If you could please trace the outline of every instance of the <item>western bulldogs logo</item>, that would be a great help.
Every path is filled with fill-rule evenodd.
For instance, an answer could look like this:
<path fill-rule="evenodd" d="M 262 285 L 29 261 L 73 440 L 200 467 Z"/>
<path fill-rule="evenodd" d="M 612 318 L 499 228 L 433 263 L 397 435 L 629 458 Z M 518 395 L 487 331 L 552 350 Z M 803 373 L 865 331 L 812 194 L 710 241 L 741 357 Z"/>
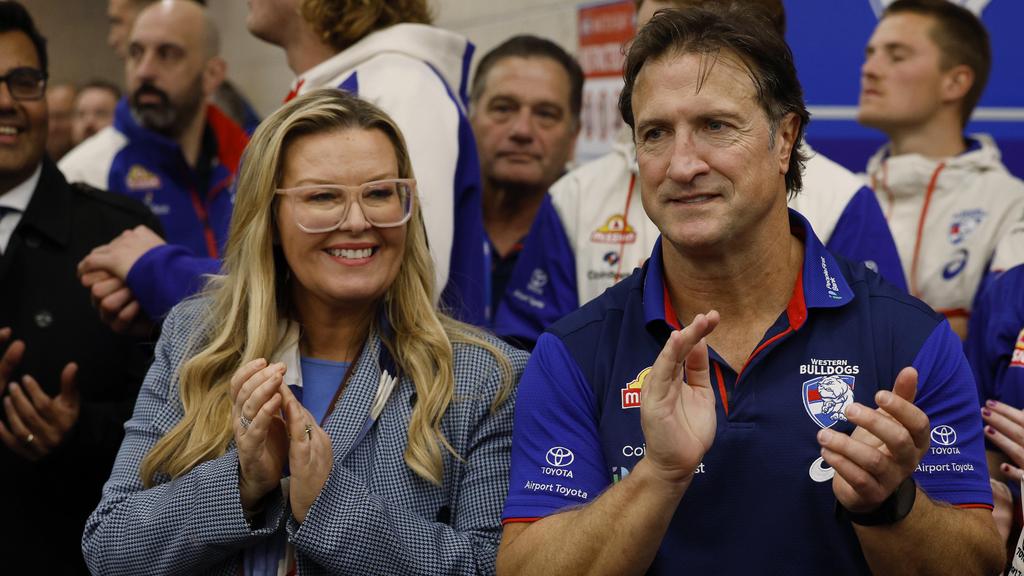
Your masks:
<path fill-rule="evenodd" d="M 528 283 L 527 289 L 539 295 L 543 295 L 544 289 L 548 282 L 548 276 L 541 268 L 535 268 L 531 274 L 531 277 Z"/>
<path fill-rule="evenodd" d="M 987 215 L 983 210 L 976 209 L 963 211 L 954 215 L 950 224 L 948 235 L 950 241 L 953 245 L 957 245 L 963 242 L 981 223 Z"/>
<path fill-rule="evenodd" d="M 822 428 L 830 428 L 838 421 L 846 421 L 845 410 L 854 400 L 853 392 L 855 384 L 855 377 L 848 375 L 827 375 L 803 382 L 803 404 L 809 416 Z"/>
<path fill-rule="evenodd" d="M 951 2 L 959 5 L 969 10 L 980 18 L 983 11 L 992 0 L 948 0 Z M 875 14 L 879 18 L 884 11 L 895 0 L 870 0 L 871 6 Z"/>

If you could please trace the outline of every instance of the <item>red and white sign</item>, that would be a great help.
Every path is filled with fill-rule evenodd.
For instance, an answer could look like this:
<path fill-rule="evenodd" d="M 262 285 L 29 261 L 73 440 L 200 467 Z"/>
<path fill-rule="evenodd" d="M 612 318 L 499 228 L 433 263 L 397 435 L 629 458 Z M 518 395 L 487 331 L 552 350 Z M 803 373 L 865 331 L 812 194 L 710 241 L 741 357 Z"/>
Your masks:
<path fill-rule="evenodd" d="M 579 60 L 586 78 L 583 94 L 582 127 L 576 149 L 576 162 L 581 163 L 607 153 L 623 124 L 617 106 L 619 94 L 623 86 L 622 69 L 624 58 L 623 46 L 634 37 L 635 29 L 635 4 L 633 0 L 616 0 L 580 7 L 578 11 Z"/>

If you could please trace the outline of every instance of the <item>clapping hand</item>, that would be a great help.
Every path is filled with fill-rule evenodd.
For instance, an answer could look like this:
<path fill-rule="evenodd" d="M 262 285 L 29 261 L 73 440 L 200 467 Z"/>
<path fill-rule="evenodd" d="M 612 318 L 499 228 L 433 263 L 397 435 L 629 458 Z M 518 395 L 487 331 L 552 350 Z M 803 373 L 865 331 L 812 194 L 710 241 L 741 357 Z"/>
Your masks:
<path fill-rule="evenodd" d="M 23 357 L 26 347 L 22 341 L 15 341 L 8 347 L 0 361 L 0 387 L 7 387 L 8 393 L 3 402 L 8 424 L 0 423 L 0 441 L 13 452 L 30 461 L 37 461 L 45 457 L 61 444 L 78 419 L 80 411 L 80 400 L 76 382 L 77 364 L 68 362 L 61 373 L 61 392 L 53 398 L 44 393 L 38 382 L 31 375 L 25 375 L 20 384 L 11 380 L 11 376 Z M 0 329 L 0 345 L 11 337 L 11 329 Z"/>
<path fill-rule="evenodd" d="M 252 361 L 240 367 L 231 378 L 231 391 L 233 398 L 232 416 L 234 424 L 234 433 L 239 459 L 239 488 L 243 510 L 251 511 L 257 510 L 263 498 L 278 487 L 288 455 L 288 439 L 284 421 L 280 413 L 283 399 L 281 389 L 288 389 L 283 384 L 284 364 L 276 363 L 268 366 L 266 360 L 261 358 Z"/>
<path fill-rule="evenodd" d="M 716 399 L 711 386 L 707 346 L 704 339 L 719 323 L 719 315 L 715 310 L 706 315 L 698 314 L 687 328 L 672 333 L 655 362 L 643 385 L 641 404 L 641 420 L 646 446 L 645 459 L 649 461 L 657 475 L 670 484 L 678 485 L 689 481 L 714 439 L 716 428 Z"/>
<path fill-rule="evenodd" d="M 848 510 L 855 513 L 866 513 L 877 509 L 914 471 L 926 453 L 930 444 L 928 416 L 913 403 L 917 388 L 917 370 L 907 367 L 900 372 L 891 391 L 878 391 L 874 397 L 879 408 L 872 409 L 860 403 L 853 403 L 847 409 L 845 415 L 857 427 L 850 436 L 827 429 L 821 430 L 818 435 L 822 455 L 826 462 L 834 468 L 833 490 L 838 501 Z"/>
<path fill-rule="evenodd" d="M 325 485 L 333 466 L 333 452 L 329 436 L 316 422 L 312 415 L 292 394 L 286 387 L 281 387 L 284 398 L 284 409 L 290 438 L 288 455 L 291 478 L 289 486 L 289 495 L 292 514 L 299 523 L 303 522 L 311 506 Z"/>

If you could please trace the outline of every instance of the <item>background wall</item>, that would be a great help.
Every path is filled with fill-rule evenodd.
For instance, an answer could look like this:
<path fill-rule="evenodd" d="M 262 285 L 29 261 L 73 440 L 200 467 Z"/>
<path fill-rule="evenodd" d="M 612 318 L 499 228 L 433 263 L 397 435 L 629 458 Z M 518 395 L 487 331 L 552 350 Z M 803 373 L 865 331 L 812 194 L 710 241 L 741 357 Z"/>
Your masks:
<path fill-rule="evenodd" d="M 93 78 L 103 78 L 120 82 L 123 78 L 123 69 L 120 62 L 106 44 L 107 29 L 106 0 L 21 0 L 31 13 L 38 28 L 47 39 L 51 82 L 69 82 L 81 83 Z"/>
<path fill-rule="evenodd" d="M 852 168 L 862 169 L 867 156 L 882 140 L 881 134 L 860 127 L 853 120 L 864 43 L 876 23 L 876 11 L 891 0 L 785 0 L 789 21 L 789 38 L 815 119 L 809 129 L 812 144 Z M 982 15 L 992 37 L 994 64 L 990 83 L 981 103 L 982 108 L 967 130 L 994 133 L 1003 150 L 1004 160 L 1019 175 L 1024 175 L 1024 69 L 1017 60 L 1024 51 L 1024 39 L 1019 32 L 1019 23 L 1024 21 L 1024 0 L 953 0 L 960 3 L 983 8 Z M 432 0 L 438 25 L 467 35 L 477 45 L 477 57 L 510 36 L 521 32 L 548 36 L 575 54 L 577 50 L 577 7 L 603 2 L 574 0 Z M 122 81 L 123 69 L 106 44 L 106 0 L 24 0 L 50 42 L 52 81 L 83 81 L 96 76 Z M 247 6 L 244 0 L 208 0 L 209 9 L 221 27 L 225 57 L 229 63 L 229 75 L 264 116 L 274 109 L 286 94 L 292 77 L 280 50 L 253 38 L 245 29 Z"/>

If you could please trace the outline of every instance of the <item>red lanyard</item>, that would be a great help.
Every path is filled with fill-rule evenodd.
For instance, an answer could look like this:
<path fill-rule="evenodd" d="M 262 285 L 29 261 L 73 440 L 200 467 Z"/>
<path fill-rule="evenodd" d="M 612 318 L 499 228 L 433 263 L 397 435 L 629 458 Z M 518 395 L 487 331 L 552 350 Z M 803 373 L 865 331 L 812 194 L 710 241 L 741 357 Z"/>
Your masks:
<path fill-rule="evenodd" d="M 935 191 L 939 175 L 945 167 L 945 163 L 941 162 L 936 168 L 932 175 L 927 188 L 917 227 L 913 252 L 910 274 L 908 280 L 911 294 L 918 298 L 922 298 L 917 284 L 919 259 L 924 229 L 931 200 Z M 885 217 L 890 218 L 894 199 L 893 194 L 889 191 L 887 181 L 887 163 L 882 163 L 882 169 L 883 187 L 889 199 L 889 212 Z M 874 175 L 871 182 L 875 183 Z"/>
<path fill-rule="evenodd" d="M 631 204 L 631 199 L 635 188 L 636 174 L 631 171 L 630 182 L 623 214 L 623 233 L 619 239 L 619 250 L 617 268 L 614 278 L 614 283 L 618 283 L 622 277 L 622 265 L 624 258 L 624 250 L 627 236 L 626 232 L 630 228 L 628 216 Z"/>

